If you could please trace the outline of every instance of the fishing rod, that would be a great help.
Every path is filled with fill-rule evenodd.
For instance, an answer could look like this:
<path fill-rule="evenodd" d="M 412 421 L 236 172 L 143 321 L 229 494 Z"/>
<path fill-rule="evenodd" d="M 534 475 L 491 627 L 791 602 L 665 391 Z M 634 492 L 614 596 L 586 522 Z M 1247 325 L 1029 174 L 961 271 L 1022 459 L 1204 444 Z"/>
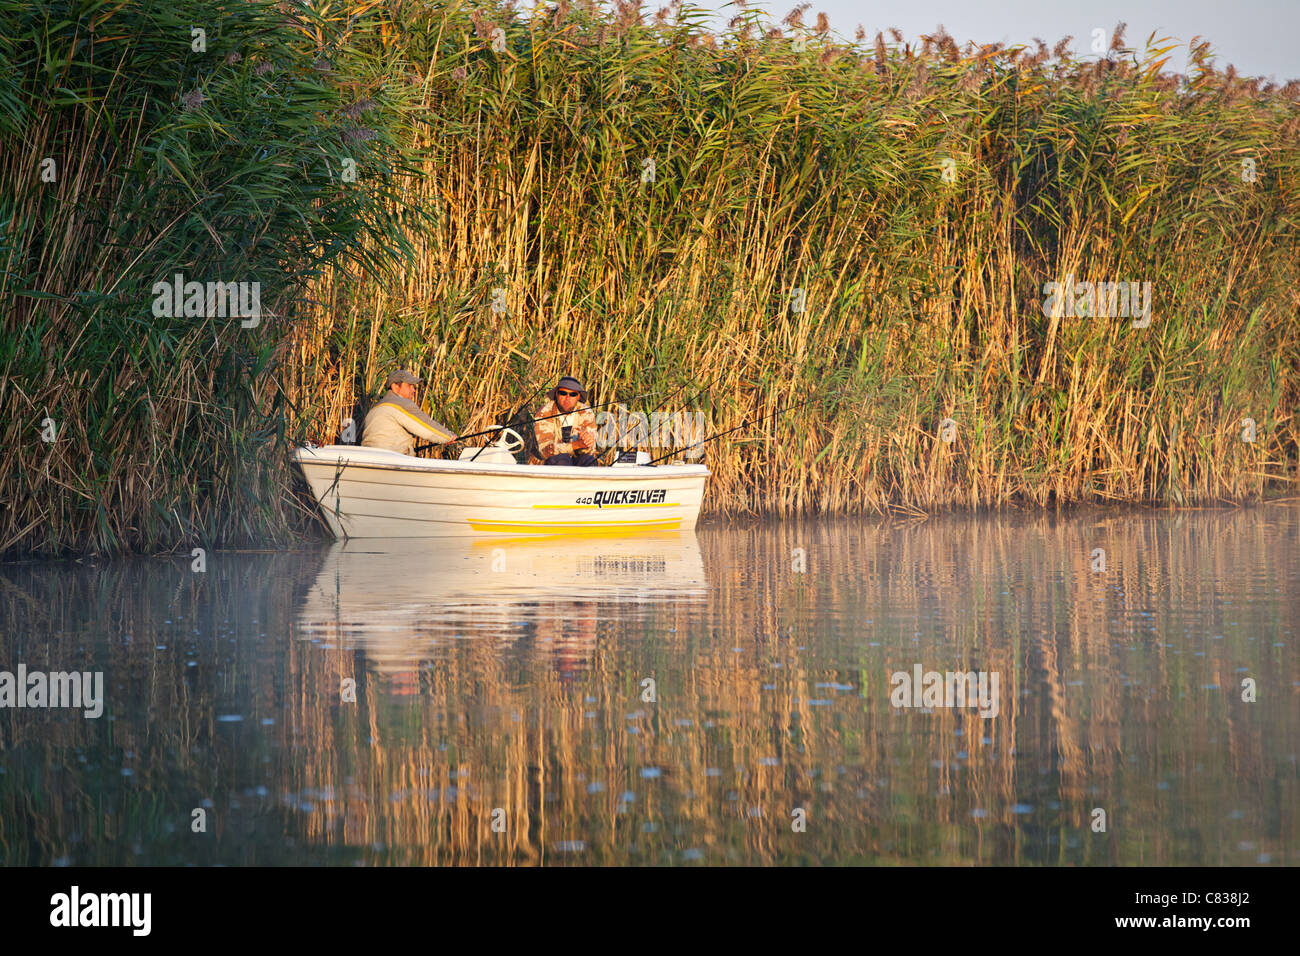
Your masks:
<path fill-rule="evenodd" d="M 506 426 L 529 404 L 536 399 L 537 395 L 545 388 L 545 381 L 543 380 L 542 384 L 532 393 L 527 401 L 514 413 L 507 418 Z M 414 454 L 436 447 L 439 443 L 418 443 L 413 450 Z M 526 379 L 522 380 L 524 384 L 523 390 L 527 389 L 533 380 L 531 375 Z M 453 439 L 444 444 L 451 444 L 457 440 Z M 475 459 L 481 454 L 481 450 L 475 455 Z"/>
<path fill-rule="evenodd" d="M 440 444 L 449 444 L 454 442 L 454 439 L 450 439 L 445 443 L 429 442 L 416 444 L 413 449 L 412 454 L 417 455 L 424 451 L 432 449 L 436 447 Z M 526 379 L 516 378 L 516 382 L 522 384 L 524 391 L 528 388 L 533 378 L 530 376 Z M 537 391 L 531 395 L 535 398 Z M 544 387 L 544 383 L 539 389 Z"/>
<path fill-rule="evenodd" d="M 609 450 L 617 451 L 619 445 L 625 437 L 626 432 L 626 428 L 621 428 Z M 684 383 L 669 396 L 670 399 L 683 389 L 686 383 Z M 651 412 L 651 416 L 661 408 L 662 408 L 668 399 L 666 399 Z M 604 458 L 604 453 L 597 457 L 598 462 Z"/>
<path fill-rule="evenodd" d="M 646 465 L 652 465 L 664 459 L 711 442 L 730 433 L 772 418 L 785 412 L 802 407 L 814 401 L 817 395 L 795 405 L 789 405 L 761 418 L 745 421 L 738 425 L 681 449 L 675 450 L 650 461 Z"/>
<path fill-rule="evenodd" d="M 673 398 L 685 388 L 688 383 L 684 382 L 657 406 L 651 411 L 649 420 L 653 420 L 653 415 L 661 409 Z M 704 394 L 721 378 L 723 373 L 721 373 L 707 385 L 695 394 L 695 402 Z M 616 452 L 625 435 L 626 429 L 620 429 L 611 448 Z M 598 457 L 603 458 L 605 453 Z"/>
<path fill-rule="evenodd" d="M 515 412 L 507 417 L 503 427 L 509 427 L 527 407 L 529 407 L 545 387 L 545 379 L 543 382 Z M 470 460 L 472 462 L 476 460 L 488 446 L 484 445 L 478 450 Z M 527 440 L 524 447 L 528 447 Z"/>
<path fill-rule="evenodd" d="M 417 446 L 417 450 L 424 448 L 432 448 L 439 444 L 453 444 L 463 442 L 469 439 L 497 433 L 507 426 L 497 425 L 481 431 L 453 437 L 442 443 L 428 443 Z M 524 425 L 535 423 L 569 415 L 580 409 L 576 408 L 571 412 L 559 412 L 548 416 L 529 418 L 518 424 Z M 640 395 L 624 400 L 616 400 L 600 404 L 585 406 L 586 410 L 593 410 L 626 401 L 630 402 L 649 397 L 653 392 Z"/>

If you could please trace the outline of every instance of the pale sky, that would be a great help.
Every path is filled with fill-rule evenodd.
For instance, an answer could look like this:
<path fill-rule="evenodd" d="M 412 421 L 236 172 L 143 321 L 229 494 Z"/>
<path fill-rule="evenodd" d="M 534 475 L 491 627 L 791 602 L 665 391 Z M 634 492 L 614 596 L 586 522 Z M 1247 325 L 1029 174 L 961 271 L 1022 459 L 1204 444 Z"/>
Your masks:
<path fill-rule="evenodd" d="M 884 3 L 877 0 L 815 0 L 804 16 L 806 24 L 814 24 L 817 12 L 827 13 L 833 31 L 851 40 L 859 23 L 867 29 L 869 36 L 896 26 L 909 42 L 943 24 L 961 46 L 969 39 L 979 43 L 1031 44 L 1034 36 L 1040 37 L 1051 47 L 1066 35 L 1074 35 L 1072 47 L 1076 55 L 1089 55 L 1093 28 L 1103 28 L 1108 42 L 1116 23 L 1127 22 L 1126 46 L 1142 49 L 1149 34 L 1181 40 L 1182 48 L 1173 52 L 1166 71 L 1186 72 L 1186 44 L 1195 35 L 1210 40 L 1219 70 L 1233 63 L 1241 74 L 1269 77 L 1279 82 L 1300 78 L 1300 0 L 1141 0 L 1134 2 L 1099 0 L 1085 4 L 1058 5 L 1037 0 L 915 0 L 905 3 Z M 760 0 L 750 6 L 763 8 L 779 20 L 797 5 L 797 0 Z M 735 13 L 724 0 L 693 0 L 699 6 L 721 11 L 725 19 Z M 653 0 L 645 0 L 644 9 L 652 12 L 659 5 Z"/>

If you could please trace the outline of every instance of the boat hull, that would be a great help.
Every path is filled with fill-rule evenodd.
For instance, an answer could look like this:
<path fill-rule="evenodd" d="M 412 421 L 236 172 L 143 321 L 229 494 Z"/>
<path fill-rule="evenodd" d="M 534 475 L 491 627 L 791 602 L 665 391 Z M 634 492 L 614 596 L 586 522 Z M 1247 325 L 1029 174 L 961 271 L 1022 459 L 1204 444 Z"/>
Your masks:
<path fill-rule="evenodd" d="M 551 535 L 623 535 L 692 529 L 696 525 L 709 472 L 704 465 L 577 467 L 499 464 L 421 459 L 393 452 L 356 446 L 298 448 L 293 455 L 335 536 L 351 538 L 458 537 L 505 537 Z"/>

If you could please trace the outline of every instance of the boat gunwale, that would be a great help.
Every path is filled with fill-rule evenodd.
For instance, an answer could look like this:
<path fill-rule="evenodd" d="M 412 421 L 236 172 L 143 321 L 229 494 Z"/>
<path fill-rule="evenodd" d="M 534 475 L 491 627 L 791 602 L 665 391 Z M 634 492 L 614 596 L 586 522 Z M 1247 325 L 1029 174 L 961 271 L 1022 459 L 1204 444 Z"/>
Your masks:
<path fill-rule="evenodd" d="M 465 475 L 492 475 L 506 477 L 578 480 L 657 481 L 708 478 L 712 473 L 706 465 L 681 464 L 662 466 L 551 466 L 526 464 L 500 465 L 480 465 L 476 462 L 414 459 L 428 464 L 413 465 L 397 462 L 356 461 L 343 459 L 343 452 L 336 455 L 319 455 L 319 449 L 298 447 L 294 451 L 294 460 L 301 466 L 311 465 L 329 468 L 354 468 L 383 471 L 398 471 L 422 474 Z"/>

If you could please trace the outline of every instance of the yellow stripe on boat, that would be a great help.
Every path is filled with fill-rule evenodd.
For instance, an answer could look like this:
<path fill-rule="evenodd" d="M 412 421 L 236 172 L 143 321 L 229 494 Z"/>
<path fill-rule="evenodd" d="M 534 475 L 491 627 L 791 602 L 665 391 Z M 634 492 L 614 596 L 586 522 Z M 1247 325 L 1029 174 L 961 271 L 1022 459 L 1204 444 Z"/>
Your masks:
<path fill-rule="evenodd" d="M 574 523 L 544 522 L 493 521 L 472 518 L 467 520 L 473 530 L 481 532 L 536 534 L 540 533 L 559 534 L 621 534 L 631 531 L 655 531 L 676 530 L 680 528 L 681 517 L 643 521 L 607 521 Z"/>
<path fill-rule="evenodd" d="M 581 509 L 585 510 L 596 508 L 601 511 L 606 509 L 627 508 L 674 507 L 681 507 L 680 502 L 663 502 L 650 504 L 645 503 L 623 504 L 614 504 L 597 506 L 589 504 L 575 505 L 532 504 L 534 509 Z"/>

